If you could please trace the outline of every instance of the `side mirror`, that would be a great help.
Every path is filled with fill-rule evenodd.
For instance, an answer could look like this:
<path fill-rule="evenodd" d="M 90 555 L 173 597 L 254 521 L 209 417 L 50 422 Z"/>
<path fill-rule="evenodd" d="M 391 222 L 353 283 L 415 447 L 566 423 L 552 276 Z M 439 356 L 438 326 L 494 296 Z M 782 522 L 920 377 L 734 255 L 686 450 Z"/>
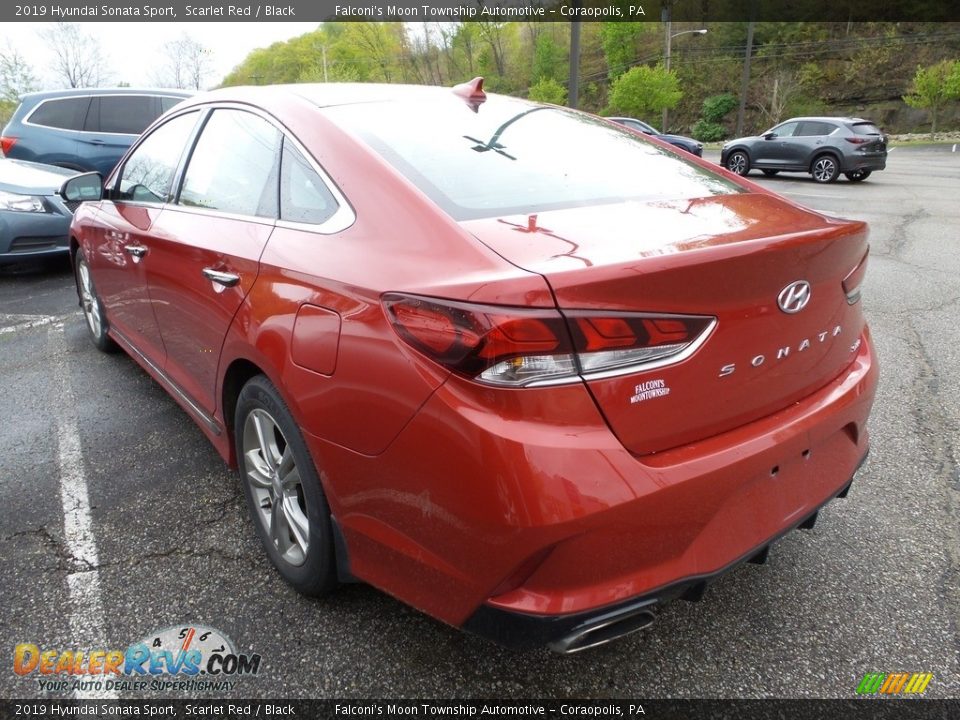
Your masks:
<path fill-rule="evenodd" d="M 72 177 L 65 181 L 57 193 L 67 202 L 75 202 L 94 201 L 102 199 L 103 193 L 103 178 L 99 173 L 91 172 Z"/>
<path fill-rule="evenodd" d="M 764 133 L 762 137 L 766 140 L 770 140 L 777 137 L 777 134 L 771 131 L 766 132 L 768 133 Z"/>

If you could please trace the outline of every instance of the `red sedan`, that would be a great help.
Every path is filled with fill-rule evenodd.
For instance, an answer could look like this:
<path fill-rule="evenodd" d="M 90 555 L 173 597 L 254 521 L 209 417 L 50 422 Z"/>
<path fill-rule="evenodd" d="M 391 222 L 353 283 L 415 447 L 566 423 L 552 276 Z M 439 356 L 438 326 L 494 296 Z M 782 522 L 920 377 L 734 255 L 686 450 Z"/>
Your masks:
<path fill-rule="evenodd" d="M 543 645 L 568 653 L 608 641 L 652 623 L 654 606 L 676 597 L 697 599 L 711 580 L 743 561 L 765 559 L 770 543 L 795 527 L 811 527 L 821 506 L 846 492 L 868 449 L 866 424 L 879 372 L 859 301 L 868 250 L 865 224 L 818 215 L 712 165 L 588 114 L 484 93 L 480 79 L 454 89 L 330 84 L 228 89 L 190 98 L 155 122 L 102 185 L 97 175 L 74 177 L 61 191 L 70 200 L 87 199 L 73 220 L 71 242 L 80 299 L 93 342 L 104 351 L 119 346 L 165 387 L 242 477 L 253 521 L 274 566 L 298 591 L 319 595 L 350 579 L 368 582 L 441 620 L 516 647 Z"/>

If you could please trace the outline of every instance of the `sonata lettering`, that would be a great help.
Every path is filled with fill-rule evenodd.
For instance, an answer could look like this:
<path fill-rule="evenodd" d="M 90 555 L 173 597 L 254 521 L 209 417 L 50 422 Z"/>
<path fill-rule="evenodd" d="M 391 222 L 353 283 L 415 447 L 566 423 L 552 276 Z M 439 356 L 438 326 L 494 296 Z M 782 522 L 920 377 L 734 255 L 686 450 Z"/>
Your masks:
<path fill-rule="evenodd" d="M 777 350 L 775 359 L 779 361 L 789 358 L 795 347 L 797 354 L 809 349 L 812 345 L 812 339 L 806 338 L 795 346 L 789 345 L 781 347 Z M 819 343 L 825 343 L 829 337 L 831 339 L 842 333 L 842 326 L 838 325 L 831 330 L 828 330 L 818 333 L 815 337 Z M 737 363 L 732 363 L 721 366 L 718 377 L 725 377 L 734 374 L 737 369 Z M 756 354 L 750 361 L 750 365 L 755 368 L 760 367 L 766 363 L 768 359 L 766 354 Z"/>

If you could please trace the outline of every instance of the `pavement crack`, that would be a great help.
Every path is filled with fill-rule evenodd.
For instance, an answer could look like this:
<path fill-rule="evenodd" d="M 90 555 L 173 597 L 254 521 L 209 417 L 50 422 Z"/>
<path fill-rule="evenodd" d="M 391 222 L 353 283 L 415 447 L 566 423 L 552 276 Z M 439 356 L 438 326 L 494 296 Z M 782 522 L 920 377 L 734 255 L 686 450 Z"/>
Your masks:
<path fill-rule="evenodd" d="M 893 226 L 888 243 L 890 248 L 885 252 L 876 252 L 875 254 L 882 257 L 890 257 L 905 263 L 903 257 L 903 253 L 909 244 L 908 231 L 912 224 L 927 217 L 930 214 L 923 208 L 918 208 L 917 210 L 909 214 L 903 216 L 897 224 Z"/>
<path fill-rule="evenodd" d="M 907 316 L 904 323 L 912 336 L 912 345 L 918 349 L 918 372 L 914 380 L 914 396 L 926 400 L 912 405 L 911 414 L 919 431 L 918 436 L 929 451 L 928 457 L 935 463 L 937 476 L 947 479 L 945 491 L 945 511 L 952 521 L 947 523 L 943 530 L 952 540 L 945 543 L 948 566 L 941 575 L 939 596 L 944 605 L 955 636 L 960 628 L 960 604 L 955 591 L 960 582 L 960 465 L 955 438 L 960 437 L 960 428 L 956 427 L 945 407 L 941 392 L 941 379 L 931 356 L 911 317 Z"/>
<path fill-rule="evenodd" d="M 70 573 L 95 571 L 99 568 L 84 558 L 77 556 L 70 552 L 65 541 L 57 537 L 45 526 L 41 526 L 32 529 L 22 530 L 0 538 L 0 543 L 5 544 L 19 538 L 35 538 L 39 539 L 43 547 L 52 552 L 57 561 L 56 571 Z"/>

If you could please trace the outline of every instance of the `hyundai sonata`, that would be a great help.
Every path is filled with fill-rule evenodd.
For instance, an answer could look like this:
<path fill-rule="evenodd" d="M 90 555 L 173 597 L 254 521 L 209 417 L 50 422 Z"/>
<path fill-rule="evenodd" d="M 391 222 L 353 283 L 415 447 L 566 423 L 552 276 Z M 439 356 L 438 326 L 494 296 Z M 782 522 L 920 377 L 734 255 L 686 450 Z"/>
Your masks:
<path fill-rule="evenodd" d="M 67 199 L 102 198 L 79 207 L 70 237 L 79 294 L 91 338 L 99 349 L 123 348 L 174 397 L 241 477 L 254 525 L 273 564 L 302 593 L 323 594 L 342 581 L 366 581 L 441 620 L 514 646 L 578 651 L 649 625 L 656 606 L 672 598 L 698 599 L 707 583 L 743 561 L 764 559 L 771 542 L 797 526 L 811 527 L 821 506 L 846 491 L 867 450 L 866 426 L 878 373 L 859 297 L 867 258 L 867 227 L 810 211 L 697 158 L 682 156 L 590 114 L 484 93 L 480 78 L 452 89 L 366 85 L 305 85 L 217 90 L 182 102 L 148 129 L 102 186 L 97 175 L 78 176 L 62 188 Z"/>

